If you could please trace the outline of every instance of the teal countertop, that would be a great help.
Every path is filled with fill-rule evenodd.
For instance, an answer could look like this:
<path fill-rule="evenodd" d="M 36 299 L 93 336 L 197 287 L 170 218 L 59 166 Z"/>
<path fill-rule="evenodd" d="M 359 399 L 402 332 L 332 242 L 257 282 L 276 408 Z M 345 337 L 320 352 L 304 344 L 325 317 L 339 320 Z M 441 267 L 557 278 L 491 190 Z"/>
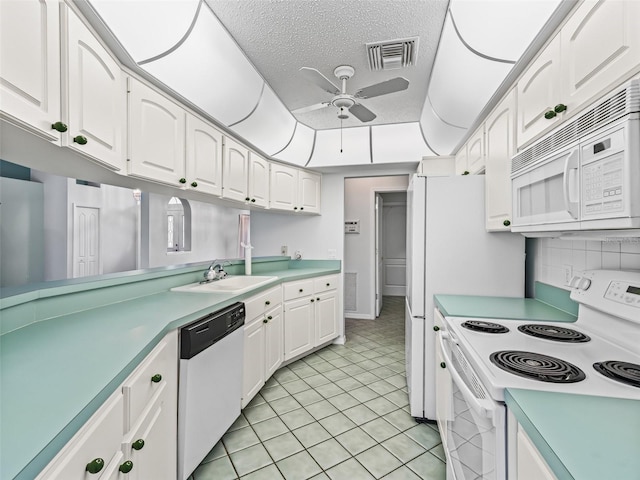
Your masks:
<path fill-rule="evenodd" d="M 640 401 L 515 389 L 508 389 L 505 393 L 505 402 L 559 480 L 598 480 L 609 479 L 640 480 Z"/>
<path fill-rule="evenodd" d="M 215 310 L 246 299 L 261 291 L 283 282 L 323 275 L 340 273 L 339 261 L 319 261 L 314 269 L 312 260 L 297 264 L 293 263 L 287 268 L 267 272 L 279 278 L 269 283 L 240 295 L 173 292 L 166 290 L 131 299 L 28 324 L 0 336 L 0 414 L 2 425 L 0 435 L 0 479 L 32 479 L 57 453 L 167 333 Z"/>

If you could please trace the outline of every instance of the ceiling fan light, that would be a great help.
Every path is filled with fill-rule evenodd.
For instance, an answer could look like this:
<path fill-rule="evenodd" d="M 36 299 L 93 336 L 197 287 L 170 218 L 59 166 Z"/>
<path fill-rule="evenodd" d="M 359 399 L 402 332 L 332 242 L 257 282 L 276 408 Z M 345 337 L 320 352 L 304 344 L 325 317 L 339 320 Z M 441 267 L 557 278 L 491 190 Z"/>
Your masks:
<path fill-rule="evenodd" d="M 344 120 L 349 118 L 349 116 L 341 112 L 341 113 L 338 114 L 338 119 Z"/>

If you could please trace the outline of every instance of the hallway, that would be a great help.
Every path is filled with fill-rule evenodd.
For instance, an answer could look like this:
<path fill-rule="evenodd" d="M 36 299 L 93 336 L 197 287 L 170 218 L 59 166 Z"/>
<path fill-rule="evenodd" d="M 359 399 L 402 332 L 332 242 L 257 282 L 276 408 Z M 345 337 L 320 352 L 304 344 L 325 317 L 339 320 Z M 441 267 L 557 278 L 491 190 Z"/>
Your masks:
<path fill-rule="evenodd" d="M 444 454 L 436 425 L 417 424 L 408 413 L 408 400 L 405 376 L 404 332 L 404 297 L 385 297 L 382 313 L 376 321 L 346 319 L 346 344 L 329 346 L 278 370 L 241 414 L 234 424 L 193 474 L 193 480 L 279 480 L 330 479 L 334 480 L 403 479 L 445 480 Z"/>

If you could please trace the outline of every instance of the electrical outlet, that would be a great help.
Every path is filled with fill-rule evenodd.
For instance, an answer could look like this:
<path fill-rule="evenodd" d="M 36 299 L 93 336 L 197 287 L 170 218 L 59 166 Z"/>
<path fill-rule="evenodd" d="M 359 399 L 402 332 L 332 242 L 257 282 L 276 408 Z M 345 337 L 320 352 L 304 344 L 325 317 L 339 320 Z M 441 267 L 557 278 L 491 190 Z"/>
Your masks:
<path fill-rule="evenodd" d="M 294 259 L 297 260 L 303 259 L 302 258 L 302 252 L 300 250 L 296 250 L 294 255 Z"/>
<path fill-rule="evenodd" d="M 336 259 L 337 257 L 337 250 L 335 249 L 328 249 L 328 258 L 331 259 Z"/>
<path fill-rule="evenodd" d="M 281 247 L 281 255 L 283 256 L 287 256 L 288 254 L 288 246 L 284 245 L 282 246 Z"/>
<path fill-rule="evenodd" d="M 564 278 L 564 283 L 565 285 L 569 285 L 573 275 L 572 270 L 572 266 L 570 265 L 565 264 L 564 266 L 563 264 Z"/>

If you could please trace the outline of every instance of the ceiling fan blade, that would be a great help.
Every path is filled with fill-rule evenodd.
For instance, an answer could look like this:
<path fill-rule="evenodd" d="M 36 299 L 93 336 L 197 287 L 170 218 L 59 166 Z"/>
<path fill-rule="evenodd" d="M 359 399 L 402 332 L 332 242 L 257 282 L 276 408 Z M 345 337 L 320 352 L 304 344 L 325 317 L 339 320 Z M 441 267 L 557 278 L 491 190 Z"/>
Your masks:
<path fill-rule="evenodd" d="M 377 117 L 375 114 L 361 104 L 356 103 L 349 108 L 349 112 L 361 121 L 364 122 L 368 122 L 373 120 Z"/>
<path fill-rule="evenodd" d="M 313 68 L 305 67 L 300 68 L 300 72 L 303 77 L 310 82 L 315 84 L 325 91 L 333 95 L 341 93 L 340 89 L 319 71 Z"/>
<path fill-rule="evenodd" d="M 355 95 L 357 98 L 370 98 L 404 90 L 408 88 L 409 84 L 408 80 L 402 77 L 398 77 L 360 89 Z"/>
<path fill-rule="evenodd" d="M 321 109 L 326 107 L 330 105 L 330 102 L 324 102 L 300 108 L 291 111 L 291 113 L 296 114 L 301 114 Z"/>

